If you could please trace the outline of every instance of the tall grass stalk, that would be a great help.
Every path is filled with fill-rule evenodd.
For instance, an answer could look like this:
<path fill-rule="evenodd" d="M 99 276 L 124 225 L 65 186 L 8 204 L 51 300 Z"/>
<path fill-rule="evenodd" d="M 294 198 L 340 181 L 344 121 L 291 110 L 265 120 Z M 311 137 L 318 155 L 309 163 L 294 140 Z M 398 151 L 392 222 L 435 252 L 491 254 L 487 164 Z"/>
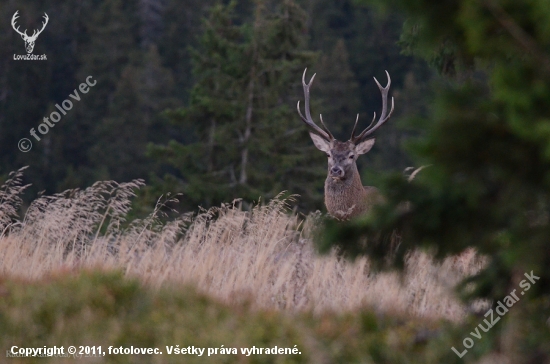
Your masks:
<path fill-rule="evenodd" d="M 232 204 L 203 211 L 195 215 L 186 215 L 162 224 L 159 218 L 160 204 L 147 219 L 132 221 L 123 228 L 135 190 L 144 184 L 141 180 L 128 183 L 99 182 L 84 190 L 72 190 L 52 196 L 42 196 L 33 201 L 21 220 L 16 215 L 25 186 L 21 186 L 20 170 L 0 189 L 0 232 L 0 274 L 28 279 L 39 279 L 52 271 L 74 270 L 86 268 L 117 269 L 154 287 L 195 285 L 201 291 L 228 303 L 249 302 L 253 308 L 292 311 L 300 310 L 347 312 L 367 305 L 382 313 L 398 312 L 428 318 L 445 318 L 456 322 L 465 316 L 465 308 L 454 298 L 451 289 L 461 278 L 478 270 L 481 264 L 475 253 L 469 252 L 437 265 L 427 253 L 413 252 L 409 254 L 406 272 L 402 278 L 395 273 L 372 273 L 365 257 L 350 263 L 334 253 L 323 256 L 316 254 L 311 240 L 312 232 L 319 222 L 319 213 L 312 214 L 304 219 L 289 211 L 286 200 L 275 199 L 265 205 L 257 205 L 247 212 Z"/>

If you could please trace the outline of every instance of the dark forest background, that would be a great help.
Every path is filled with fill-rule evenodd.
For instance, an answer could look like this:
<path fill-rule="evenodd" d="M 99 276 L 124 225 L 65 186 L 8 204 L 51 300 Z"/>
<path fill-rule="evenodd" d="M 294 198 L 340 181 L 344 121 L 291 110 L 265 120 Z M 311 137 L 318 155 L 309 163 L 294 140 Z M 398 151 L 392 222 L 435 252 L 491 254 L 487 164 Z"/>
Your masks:
<path fill-rule="evenodd" d="M 380 129 L 373 151 L 359 160 L 364 184 L 379 186 L 387 201 L 368 216 L 346 223 L 327 221 L 320 246 L 329 252 L 336 243 L 345 254 L 369 256 L 378 267 L 403 269 L 408 253 L 420 248 L 440 259 L 472 249 L 486 262 L 478 274 L 465 280 L 457 289 L 466 302 L 482 298 L 496 306 L 529 274 L 540 278 L 503 320 L 463 360 L 472 362 L 489 352 L 508 352 L 513 363 L 550 363 L 550 250 L 547 245 L 550 234 L 550 9 L 547 0 L 446 0 L 298 0 L 266 1 L 87 0 L 75 1 L 5 1 L 0 4 L 0 181 L 10 172 L 26 165 L 25 182 L 33 184 L 27 199 L 32 200 L 41 191 L 50 194 L 73 188 L 84 188 L 99 180 L 127 181 L 142 177 L 148 184 L 137 200 L 138 214 L 149 212 L 159 197 L 169 192 L 182 194 L 178 211 L 190 211 L 242 198 L 246 201 L 267 200 L 282 192 L 301 195 L 296 206 L 304 212 L 322 208 L 322 187 L 326 172 L 326 157 L 315 149 L 296 111 L 296 102 L 302 99 L 301 78 L 304 68 L 317 75 L 312 91 L 312 110 L 317 119 L 319 112 L 337 137 L 347 140 L 358 112 L 363 128 L 380 109 L 380 96 L 372 76 L 384 82 L 386 69 L 391 74 L 396 110 L 391 120 Z M 98 82 L 27 154 L 18 150 L 18 141 L 41 123 L 88 75 Z M 22 38 L 11 28 L 11 18 L 17 9 L 21 29 L 38 29 L 45 11 L 51 20 L 37 41 L 33 54 L 47 54 L 48 61 L 13 61 L 13 54 L 25 54 Z M 460 343 L 482 319 L 478 311 L 464 329 L 452 330 L 453 342 Z M 412 182 L 402 177 L 404 167 L 428 165 Z M 398 236 L 401 244 L 390 261 L 385 236 Z M 445 363 L 464 362 L 445 345 Z"/>
<path fill-rule="evenodd" d="M 146 212 L 163 193 L 182 193 L 180 210 L 195 210 L 198 205 L 206 207 L 241 198 L 247 201 L 272 198 L 283 190 L 300 195 L 298 205 L 301 210 L 322 209 L 322 191 L 326 170 L 326 156 L 314 148 L 296 111 L 296 102 L 302 99 L 301 74 L 308 66 L 308 77 L 317 73 L 312 92 L 312 111 L 317 121 L 319 112 L 337 137 L 348 140 L 356 113 L 360 113 L 360 125 L 366 127 L 375 111 L 380 113 L 381 101 L 373 76 L 385 83 L 384 69 L 392 76 L 392 94 L 397 102 L 394 117 L 377 135 L 377 142 L 372 152 L 359 160 L 365 184 L 375 184 L 380 171 L 401 171 L 412 163 L 402 149 L 407 140 L 415 131 L 402 125 L 403 116 L 423 115 L 428 101 L 427 86 L 433 75 L 424 62 L 403 54 L 398 44 L 404 19 L 400 14 L 380 11 L 352 1 L 321 0 L 269 1 L 88 0 L 72 2 L 30 1 L 4 2 L 0 6 L 0 177 L 27 164 L 26 181 L 33 185 L 28 196 L 31 200 L 40 191 L 50 194 L 73 188 L 84 188 L 99 180 L 127 181 L 142 177 L 148 184 L 138 199 L 141 210 Z M 28 134 L 66 98 L 89 75 L 97 82 L 51 130 L 38 142 Z M 23 40 L 11 27 L 11 18 L 17 9 L 20 16 L 16 23 L 30 34 L 41 26 L 43 13 L 49 14 L 49 23 L 36 42 L 33 54 L 47 54 L 47 61 L 15 61 L 12 54 L 25 54 Z M 17 142 L 25 137 L 33 141 L 33 149 L 25 154 L 17 149 Z"/>

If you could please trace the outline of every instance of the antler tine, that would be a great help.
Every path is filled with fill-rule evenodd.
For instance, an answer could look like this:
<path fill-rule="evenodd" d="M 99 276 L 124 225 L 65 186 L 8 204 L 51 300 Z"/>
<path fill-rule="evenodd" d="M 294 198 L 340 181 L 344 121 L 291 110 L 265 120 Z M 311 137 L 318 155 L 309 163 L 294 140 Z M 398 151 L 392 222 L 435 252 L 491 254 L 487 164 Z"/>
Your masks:
<path fill-rule="evenodd" d="M 334 137 L 330 131 L 329 130 L 324 123 L 323 119 L 322 118 L 322 114 L 320 114 L 320 120 L 322 125 L 322 129 L 329 135 L 331 139 L 334 139 Z"/>
<path fill-rule="evenodd" d="M 356 120 L 352 132 L 351 136 L 350 141 L 354 141 L 355 137 L 356 139 L 355 135 L 356 127 L 358 122 L 359 114 L 357 114 Z M 376 118 L 376 112 L 374 112 L 373 119 L 372 119 L 370 124 L 369 125 L 366 129 L 369 129 L 373 124 Z"/>
<path fill-rule="evenodd" d="M 325 130 L 322 129 L 313 122 L 310 111 L 310 97 L 309 90 L 312 83 L 314 79 L 316 74 L 315 73 L 307 84 L 305 81 L 305 76 L 307 71 L 307 67 L 304 71 L 302 78 L 302 83 L 304 92 L 305 100 L 305 112 L 306 116 L 304 117 L 300 109 L 300 100 L 297 104 L 297 109 L 300 116 L 303 121 L 309 128 L 313 132 L 328 141 L 332 141 L 334 138 L 323 123 Z"/>
<path fill-rule="evenodd" d="M 45 22 L 43 22 L 43 24 L 42 29 L 37 33 L 40 34 L 42 32 L 48 23 L 49 19 L 48 15 L 45 12 L 45 15 L 43 17 L 45 18 Z"/>
<path fill-rule="evenodd" d="M 387 102 L 388 92 L 390 88 L 391 84 L 391 79 L 389 73 L 385 71 L 387 76 L 388 82 L 386 86 L 382 87 L 378 81 L 374 76 L 374 79 L 381 93 L 382 97 L 382 110 L 380 118 L 377 123 L 373 127 L 372 125 L 376 117 L 376 113 L 370 125 L 360 134 L 356 137 L 352 137 L 352 142 L 357 143 L 363 140 L 368 136 L 372 134 L 383 124 L 390 118 L 394 110 L 394 98 L 391 99 L 392 103 L 390 110 L 388 114 L 387 107 Z"/>
<path fill-rule="evenodd" d="M 26 31 L 26 29 L 24 33 L 19 30 L 19 26 L 16 27 L 16 21 L 19 17 L 18 13 L 18 9 L 14 14 L 12 18 L 11 24 L 13 29 L 18 33 L 18 34 L 27 36 Z"/>
<path fill-rule="evenodd" d="M 33 38 L 38 37 L 38 36 L 45 28 L 48 23 L 49 19 L 49 18 L 45 12 L 45 15 L 43 16 L 45 19 L 46 20 L 42 22 L 42 29 L 38 30 L 34 30 L 33 35 L 29 38 Z"/>
<path fill-rule="evenodd" d="M 354 126 L 352 131 L 350 140 L 353 140 L 355 133 L 359 117 L 359 113 L 358 112 Z"/>

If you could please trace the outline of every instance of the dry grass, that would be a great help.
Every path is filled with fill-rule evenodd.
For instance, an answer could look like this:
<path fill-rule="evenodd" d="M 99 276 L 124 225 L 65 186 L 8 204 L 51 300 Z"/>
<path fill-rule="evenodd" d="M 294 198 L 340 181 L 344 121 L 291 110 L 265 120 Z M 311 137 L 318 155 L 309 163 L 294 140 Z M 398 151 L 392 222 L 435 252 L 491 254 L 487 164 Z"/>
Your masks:
<path fill-rule="evenodd" d="M 73 190 L 57 195 L 40 197 L 31 204 L 24 217 L 19 219 L 16 214 L 24 188 L 20 182 L 22 172 L 18 171 L 0 189 L 0 274 L 36 280 L 52 271 L 97 267 L 123 270 L 126 275 L 135 277 L 152 286 L 192 284 L 201 291 L 229 303 L 248 300 L 254 308 L 278 309 L 287 311 L 308 310 L 318 313 L 329 310 L 338 312 L 349 311 L 367 305 L 381 312 L 395 311 L 424 318 L 442 318 L 457 321 L 465 316 L 466 310 L 453 297 L 450 288 L 465 275 L 477 271 L 481 264 L 472 251 L 438 265 L 426 253 L 416 252 L 409 254 L 406 273 L 401 281 L 397 274 L 387 273 L 375 274 L 370 272 L 367 258 L 351 262 L 339 259 L 335 253 L 321 257 L 315 254 L 310 237 L 320 214 L 312 214 L 303 221 L 295 214 L 289 213 L 286 202 L 276 199 L 264 206 L 257 206 L 248 212 L 231 205 L 204 211 L 195 216 L 186 215 L 162 225 L 158 220 L 160 205 L 147 219 L 132 221 L 127 228 L 122 228 L 134 191 L 142 185 L 141 180 L 129 183 L 99 182 L 85 190 Z"/>

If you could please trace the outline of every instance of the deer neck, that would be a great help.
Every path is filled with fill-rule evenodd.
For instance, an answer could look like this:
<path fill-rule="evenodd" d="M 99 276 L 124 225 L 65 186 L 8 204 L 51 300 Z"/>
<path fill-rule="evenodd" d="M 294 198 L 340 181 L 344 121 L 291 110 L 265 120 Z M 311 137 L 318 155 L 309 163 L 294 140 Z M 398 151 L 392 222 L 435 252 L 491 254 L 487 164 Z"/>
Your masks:
<path fill-rule="evenodd" d="M 325 203 L 329 214 L 337 218 L 345 219 L 356 216 L 362 213 L 364 209 L 364 203 L 366 192 L 362 184 L 356 165 L 354 165 L 349 178 L 336 180 L 328 176 L 325 182 Z"/>

